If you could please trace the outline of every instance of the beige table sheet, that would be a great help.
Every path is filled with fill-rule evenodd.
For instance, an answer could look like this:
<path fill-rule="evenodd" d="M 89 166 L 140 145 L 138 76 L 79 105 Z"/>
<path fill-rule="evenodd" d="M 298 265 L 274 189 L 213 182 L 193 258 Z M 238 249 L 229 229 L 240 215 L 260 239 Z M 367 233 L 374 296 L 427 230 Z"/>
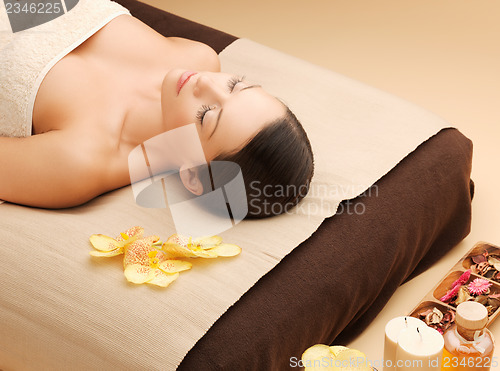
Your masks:
<path fill-rule="evenodd" d="M 124 277 L 120 258 L 106 259 L 90 258 L 88 237 L 95 232 L 114 236 L 135 224 L 143 226 L 148 234 L 158 234 L 164 239 L 174 232 L 171 216 L 167 209 L 144 209 L 135 204 L 130 186 L 104 195 L 81 207 L 57 211 L 28 208 L 6 203 L 0 206 L 0 251 L 0 368 L 7 370 L 63 369 L 70 364 L 72 369 L 170 370 L 175 368 L 186 354 L 220 316 L 276 264 L 316 230 L 325 218 L 334 215 L 339 202 L 360 195 L 421 143 L 448 125 L 440 118 L 411 104 L 342 76 L 242 38 L 221 53 L 223 70 L 244 75 L 285 101 L 302 121 L 312 143 L 316 161 L 316 170 L 310 194 L 298 207 L 288 214 L 268 219 L 244 221 L 222 235 L 226 241 L 240 245 L 244 251 L 239 257 L 195 262 L 192 268 L 166 289 L 128 284 Z"/>

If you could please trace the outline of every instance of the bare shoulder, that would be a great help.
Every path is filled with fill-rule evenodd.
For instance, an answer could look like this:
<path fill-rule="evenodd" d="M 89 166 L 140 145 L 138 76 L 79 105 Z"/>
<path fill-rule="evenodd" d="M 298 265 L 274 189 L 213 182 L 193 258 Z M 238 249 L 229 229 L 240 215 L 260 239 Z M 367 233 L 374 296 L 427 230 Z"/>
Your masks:
<path fill-rule="evenodd" d="M 180 52 L 184 54 L 189 58 L 200 63 L 202 68 L 197 68 L 200 70 L 219 72 L 220 70 L 220 61 L 218 55 L 215 50 L 206 44 L 196 41 L 188 39 L 176 37 L 169 37 L 165 39 L 169 43 Z"/>
<path fill-rule="evenodd" d="M 184 67 L 199 70 L 220 71 L 220 63 L 217 53 L 209 46 L 200 42 L 178 37 L 165 37 L 138 19 L 127 15 L 118 16 L 90 38 L 76 50 L 80 52 L 88 51 L 97 55 L 108 55 L 129 60 L 142 61 L 158 61 L 171 67 Z"/>

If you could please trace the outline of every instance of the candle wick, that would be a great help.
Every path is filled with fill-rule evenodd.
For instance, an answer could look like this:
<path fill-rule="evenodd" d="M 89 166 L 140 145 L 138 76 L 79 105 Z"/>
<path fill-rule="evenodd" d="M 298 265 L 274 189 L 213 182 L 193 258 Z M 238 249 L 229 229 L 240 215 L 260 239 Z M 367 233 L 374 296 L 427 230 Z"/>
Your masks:
<path fill-rule="evenodd" d="M 420 340 L 423 341 L 422 334 L 420 332 L 418 326 L 416 329 L 418 333 L 420 336 Z"/>
<path fill-rule="evenodd" d="M 405 326 L 408 327 L 407 318 L 406 316 L 404 317 L 405 321 Z"/>

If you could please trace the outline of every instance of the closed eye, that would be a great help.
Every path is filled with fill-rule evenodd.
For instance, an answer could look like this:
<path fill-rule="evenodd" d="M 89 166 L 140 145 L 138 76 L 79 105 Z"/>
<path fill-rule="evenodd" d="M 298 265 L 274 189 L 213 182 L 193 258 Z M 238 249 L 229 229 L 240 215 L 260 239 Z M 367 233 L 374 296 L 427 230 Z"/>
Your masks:
<path fill-rule="evenodd" d="M 229 79 L 227 84 L 229 89 L 229 92 L 232 92 L 237 84 L 244 81 L 244 76 L 240 77 L 233 77 Z"/>
<path fill-rule="evenodd" d="M 203 120 L 207 112 L 213 109 L 214 109 L 214 107 L 206 105 L 202 105 L 202 106 L 198 111 L 196 115 L 196 119 L 201 123 L 199 124 L 203 124 Z"/>

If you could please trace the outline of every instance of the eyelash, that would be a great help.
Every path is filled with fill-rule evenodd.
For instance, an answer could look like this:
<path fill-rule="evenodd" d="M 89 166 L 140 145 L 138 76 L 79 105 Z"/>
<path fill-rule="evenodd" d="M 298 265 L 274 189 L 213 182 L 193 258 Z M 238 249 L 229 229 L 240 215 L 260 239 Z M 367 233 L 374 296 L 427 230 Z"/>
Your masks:
<path fill-rule="evenodd" d="M 230 92 L 232 92 L 237 84 L 244 81 L 244 76 L 240 77 L 231 77 L 233 78 L 229 79 L 228 84 L 227 83 Z"/>
<path fill-rule="evenodd" d="M 202 106 L 198 111 L 196 115 L 197 120 L 201 123 L 199 124 L 203 124 L 203 120 L 206 113 L 212 109 L 213 109 L 213 107 L 206 105 L 202 105 Z"/>
<path fill-rule="evenodd" d="M 203 105 L 202 106 L 198 111 L 196 115 L 197 120 L 202 124 L 203 122 L 204 117 L 207 112 L 213 109 L 213 106 Z M 243 76 L 241 77 L 232 77 L 232 78 L 228 80 L 227 86 L 228 86 L 230 92 L 232 92 L 237 84 L 244 81 L 244 77 Z"/>

